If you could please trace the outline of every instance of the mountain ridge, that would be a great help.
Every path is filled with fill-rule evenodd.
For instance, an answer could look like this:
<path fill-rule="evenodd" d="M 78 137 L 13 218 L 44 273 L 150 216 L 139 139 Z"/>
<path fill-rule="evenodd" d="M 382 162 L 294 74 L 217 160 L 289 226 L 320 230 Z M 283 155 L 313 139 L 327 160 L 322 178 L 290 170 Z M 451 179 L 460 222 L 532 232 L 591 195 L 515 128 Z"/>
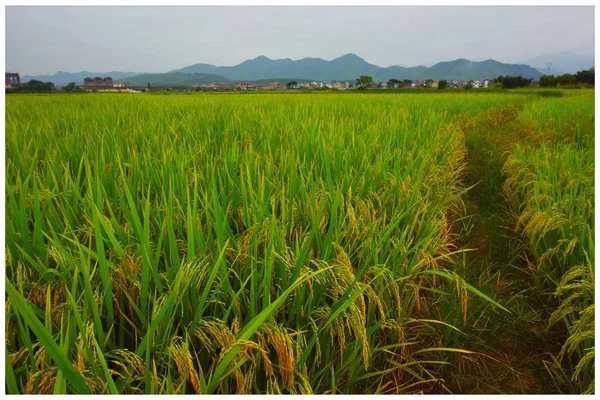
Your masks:
<path fill-rule="evenodd" d="M 310 57 L 294 60 L 288 58 L 274 59 L 261 55 L 232 66 L 220 66 L 204 63 L 197 63 L 164 73 L 143 73 L 115 71 L 102 73 L 82 71 L 77 73 L 59 72 L 52 75 L 23 76 L 22 81 L 33 79 L 53 82 L 58 86 L 71 82 L 82 83 L 85 77 L 110 76 L 115 80 L 131 80 L 135 81 L 148 78 L 156 79 L 167 76 L 171 79 L 175 78 L 174 74 L 200 74 L 205 77 L 210 75 L 222 82 L 267 80 L 285 76 L 314 81 L 353 80 L 362 75 L 372 76 L 375 81 L 386 81 L 393 78 L 417 80 L 422 79 L 448 80 L 467 79 L 493 79 L 500 75 L 518 75 L 536 79 L 543 75 L 540 71 L 526 64 L 509 64 L 490 59 L 482 61 L 473 61 L 463 58 L 439 62 L 429 67 L 421 66 L 404 67 L 399 65 L 381 67 L 368 62 L 354 53 L 348 53 L 328 61 L 321 58 Z M 187 81 L 188 78 L 177 75 L 176 81 Z M 159 79 L 155 84 L 166 84 Z M 149 77 L 142 78 L 145 74 Z M 201 81 L 196 83 L 206 83 Z"/>
<path fill-rule="evenodd" d="M 190 65 L 170 72 L 199 73 L 214 73 L 232 80 L 249 80 L 268 79 L 274 76 L 295 76 L 302 79 L 322 81 L 341 80 L 352 80 L 361 75 L 371 75 L 375 81 L 394 79 L 475 79 L 494 78 L 500 75 L 521 75 L 528 78 L 538 78 L 542 74 L 536 69 L 524 64 L 507 64 L 492 59 L 479 62 L 461 58 L 450 61 L 439 62 L 430 67 L 419 66 L 409 67 L 398 66 L 382 67 L 370 63 L 353 53 L 348 53 L 329 61 L 319 58 L 303 58 L 295 61 L 288 58 L 284 59 L 271 59 L 263 55 L 232 66 L 217 66 L 203 63 Z"/>

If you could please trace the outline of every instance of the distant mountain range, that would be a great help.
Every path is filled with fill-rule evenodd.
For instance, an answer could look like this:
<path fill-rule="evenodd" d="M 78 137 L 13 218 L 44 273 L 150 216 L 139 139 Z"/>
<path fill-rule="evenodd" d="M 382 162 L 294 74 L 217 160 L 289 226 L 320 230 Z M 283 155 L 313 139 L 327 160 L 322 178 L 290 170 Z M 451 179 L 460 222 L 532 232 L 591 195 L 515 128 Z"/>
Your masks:
<path fill-rule="evenodd" d="M 23 76 L 22 81 L 33 79 L 54 82 L 57 87 L 73 81 L 82 85 L 84 77 L 109 76 L 116 80 L 121 80 L 137 86 L 154 85 L 189 86 L 198 83 L 218 82 L 229 83 L 242 80 L 250 81 L 269 80 L 277 80 L 285 82 L 291 80 L 312 80 L 328 82 L 334 80 L 353 80 L 362 75 L 372 76 L 375 81 L 386 81 L 393 78 L 414 80 L 425 79 L 490 79 L 503 75 L 519 75 L 524 77 L 538 79 L 545 71 L 546 66 L 543 60 L 551 60 L 553 70 L 566 72 L 593 67 L 593 56 L 576 56 L 570 53 L 560 53 L 542 56 L 529 60 L 529 64 L 508 64 L 493 60 L 488 60 L 479 62 L 462 59 L 438 63 L 430 67 L 420 66 L 413 67 L 391 66 L 386 68 L 371 64 L 355 54 L 350 53 L 330 61 L 319 58 L 306 58 L 298 60 L 286 59 L 271 59 L 265 56 L 260 56 L 233 66 L 217 66 L 209 64 L 195 64 L 165 73 L 154 74 L 114 71 L 101 73 L 93 72 L 81 72 L 77 73 L 59 72 L 53 75 Z"/>
<path fill-rule="evenodd" d="M 500 75 L 519 75 L 532 78 L 537 78 L 541 75 L 539 71 L 527 65 L 515 64 L 506 64 L 493 60 L 478 62 L 471 61 L 464 59 L 438 63 L 429 68 L 424 66 L 410 67 L 393 66 L 386 68 L 380 67 L 369 63 L 355 54 L 350 53 L 333 60 L 327 61 L 320 58 L 306 58 L 295 61 L 288 58 L 273 60 L 263 55 L 234 66 L 223 67 L 207 64 L 195 64 L 170 72 L 195 73 L 207 73 L 220 75 L 230 80 L 249 80 L 268 79 L 276 77 L 293 77 L 308 80 L 326 81 L 339 80 L 353 80 L 362 75 L 372 76 L 375 81 L 386 81 L 393 78 L 400 79 L 475 79 L 494 78 Z"/>

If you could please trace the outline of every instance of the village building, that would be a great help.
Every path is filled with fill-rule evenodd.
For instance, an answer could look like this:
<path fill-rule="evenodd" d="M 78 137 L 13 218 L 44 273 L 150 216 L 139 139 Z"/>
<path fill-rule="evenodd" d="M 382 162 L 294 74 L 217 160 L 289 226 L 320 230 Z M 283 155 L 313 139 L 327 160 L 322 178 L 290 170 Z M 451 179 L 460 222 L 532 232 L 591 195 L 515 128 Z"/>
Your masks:
<path fill-rule="evenodd" d="M 20 75 L 17 73 L 12 73 L 6 72 L 5 75 L 5 88 L 17 89 L 20 88 Z"/>
<path fill-rule="evenodd" d="M 235 89 L 238 90 L 247 90 L 245 91 L 252 90 L 257 90 L 257 86 L 254 84 L 246 82 L 239 82 L 235 84 Z"/>
<path fill-rule="evenodd" d="M 90 78 L 90 77 L 84 78 L 83 90 L 110 90 L 114 88 L 113 81 L 111 77 L 107 77 L 103 78 L 99 77 Z"/>

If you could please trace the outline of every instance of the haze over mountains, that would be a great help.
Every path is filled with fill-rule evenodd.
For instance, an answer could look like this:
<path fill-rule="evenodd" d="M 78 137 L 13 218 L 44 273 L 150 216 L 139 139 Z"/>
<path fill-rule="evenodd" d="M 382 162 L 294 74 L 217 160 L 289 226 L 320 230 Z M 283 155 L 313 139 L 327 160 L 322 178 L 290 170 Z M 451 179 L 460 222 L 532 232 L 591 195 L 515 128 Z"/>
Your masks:
<path fill-rule="evenodd" d="M 523 61 L 523 63 L 531 66 L 537 69 L 544 74 L 547 73 L 549 63 L 551 64 L 550 69 L 550 74 L 563 74 L 568 73 L 573 74 L 584 69 L 588 69 L 594 65 L 594 55 L 580 55 L 569 52 L 557 52 L 559 53 L 546 54 Z"/>
<path fill-rule="evenodd" d="M 350 53 L 329 61 L 318 58 L 305 58 L 298 60 L 286 59 L 271 59 L 265 56 L 260 56 L 233 66 L 218 66 L 201 63 L 160 74 L 149 74 L 114 71 L 101 73 L 83 72 L 76 73 L 58 72 L 53 75 L 23 76 L 22 81 L 33 79 L 53 82 L 58 86 L 71 82 L 82 83 L 84 77 L 110 76 L 115 80 L 122 80 L 135 85 L 145 85 L 149 82 L 154 85 L 177 85 L 190 86 L 195 83 L 271 80 L 312 80 L 328 82 L 334 80 L 353 80 L 362 75 L 372 76 L 375 81 L 386 81 L 393 78 L 414 80 L 423 79 L 490 79 L 502 75 L 519 75 L 524 77 L 537 79 L 543 74 L 537 69 L 527 64 L 505 64 L 491 59 L 479 62 L 462 59 L 438 63 L 430 67 L 420 66 L 411 67 L 393 66 L 385 68 L 369 63 L 355 54 Z M 567 52 L 558 55 L 547 55 L 534 58 L 531 63 L 538 65 L 547 59 L 559 60 L 553 62 L 553 67 L 571 71 L 577 64 L 586 66 L 577 70 L 593 67 L 593 57 L 585 56 L 571 57 Z"/>

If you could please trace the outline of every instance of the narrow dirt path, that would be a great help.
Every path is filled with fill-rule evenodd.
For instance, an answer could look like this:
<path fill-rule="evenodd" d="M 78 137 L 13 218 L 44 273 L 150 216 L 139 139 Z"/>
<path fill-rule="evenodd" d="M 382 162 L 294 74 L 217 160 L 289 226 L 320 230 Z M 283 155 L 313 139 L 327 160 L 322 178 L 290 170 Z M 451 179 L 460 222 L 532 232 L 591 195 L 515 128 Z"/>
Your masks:
<path fill-rule="evenodd" d="M 465 122 L 464 130 L 467 149 L 467 168 L 465 172 L 465 186 L 474 186 L 467 194 L 465 200 L 466 215 L 460 222 L 460 248 L 477 250 L 466 253 L 457 271 L 461 276 L 510 310 L 511 314 L 495 310 L 482 299 L 472 298 L 469 307 L 469 321 L 465 341 L 461 347 L 482 352 L 495 358 L 501 362 L 469 362 L 459 363 L 459 370 L 450 386 L 453 393 L 510 393 L 521 394 L 553 392 L 553 384 L 545 369 L 544 360 L 551 360 L 547 352 L 555 354 L 560 348 L 560 338 L 546 331 L 547 311 L 547 294 L 537 292 L 533 283 L 534 275 L 529 272 L 523 247 L 513 230 L 514 222 L 511 218 L 502 194 L 504 179 L 502 172 L 503 165 L 514 144 L 526 140 L 525 129 L 518 120 L 519 106 L 496 106 Z"/>

